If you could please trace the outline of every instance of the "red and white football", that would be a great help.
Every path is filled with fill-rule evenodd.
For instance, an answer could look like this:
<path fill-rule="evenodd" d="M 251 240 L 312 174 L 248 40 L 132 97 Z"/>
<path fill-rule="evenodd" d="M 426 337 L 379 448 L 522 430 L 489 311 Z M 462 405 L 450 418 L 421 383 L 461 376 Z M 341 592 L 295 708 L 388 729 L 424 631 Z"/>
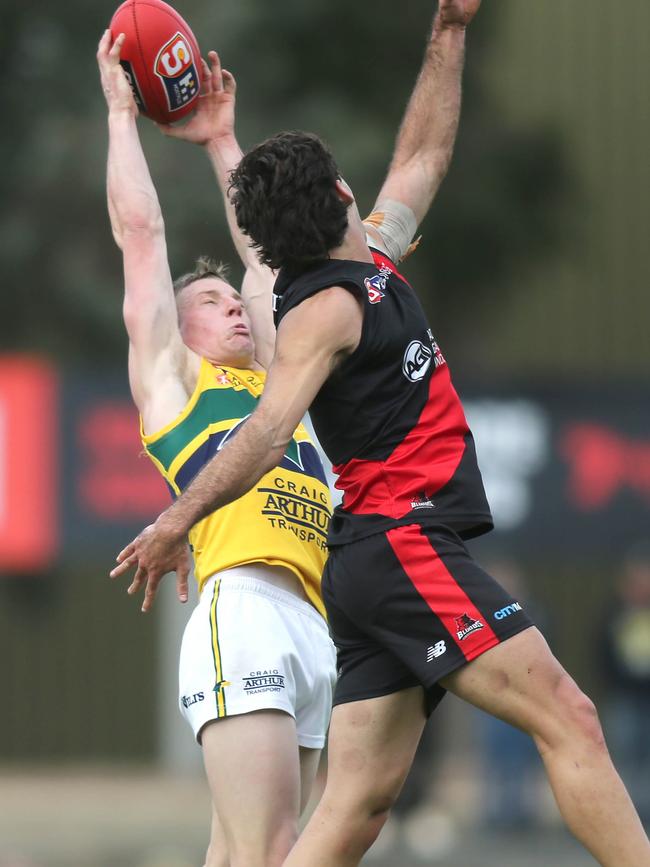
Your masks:
<path fill-rule="evenodd" d="M 120 33 L 126 34 L 121 53 L 121 62 L 131 85 L 140 113 L 160 123 L 171 123 L 183 117 L 193 110 L 200 91 L 201 81 L 200 49 L 190 27 L 172 7 L 161 0 L 126 0 L 116 11 L 110 23 L 111 36 L 114 40 Z"/>

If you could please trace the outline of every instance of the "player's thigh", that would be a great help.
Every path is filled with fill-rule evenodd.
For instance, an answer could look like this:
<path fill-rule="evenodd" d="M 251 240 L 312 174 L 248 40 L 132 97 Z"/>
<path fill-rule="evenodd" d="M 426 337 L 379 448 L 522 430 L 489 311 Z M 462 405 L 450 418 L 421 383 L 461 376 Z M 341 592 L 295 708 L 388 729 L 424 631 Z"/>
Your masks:
<path fill-rule="evenodd" d="M 205 766 L 214 805 L 230 847 L 243 838 L 269 839 L 278 828 L 296 823 L 299 815 L 301 779 L 299 755 L 294 719 L 288 713 L 272 710 L 264 710 L 225 718 L 208 724 L 201 733 Z"/>
<path fill-rule="evenodd" d="M 552 653 L 541 633 L 534 626 L 509 638 L 443 679 L 441 684 L 451 692 L 481 709 L 529 733 L 549 741 L 562 737 L 581 716 L 590 716 L 594 708 Z"/>
<path fill-rule="evenodd" d="M 299 747 L 300 776 L 300 814 L 304 811 L 308 803 L 312 793 L 320 762 L 322 750 Z"/>
<path fill-rule="evenodd" d="M 328 772 L 326 794 L 330 800 L 353 806 L 365 805 L 370 812 L 387 809 L 398 794 L 409 770 L 426 720 L 424 690 L 420 687 L 414 687 L 379 697 L 339 704 L 333 710 L 328 746 Z"/>

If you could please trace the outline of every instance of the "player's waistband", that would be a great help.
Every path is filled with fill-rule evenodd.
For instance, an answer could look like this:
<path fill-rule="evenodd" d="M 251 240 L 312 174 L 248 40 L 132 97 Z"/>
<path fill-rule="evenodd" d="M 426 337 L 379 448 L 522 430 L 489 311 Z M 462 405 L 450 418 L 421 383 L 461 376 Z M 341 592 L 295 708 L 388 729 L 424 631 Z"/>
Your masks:
<path fill-rule="evenodd" d="M 251 592 L 265 597 L 275 603 L 290 607 L 309 617 L 324 628 L 327 628 L 325 620 L 311 604 L 288 591 L 275 586 L 266 579 L 269 568 L 259 563 L 245 565 L 233 567 L 214 574 L 204 583 L 201 594 L 202 598 L 206 594 L 212 595 L 212 589 L 216 580 L 220 580 L 220 593 L 229 592 Z"/>

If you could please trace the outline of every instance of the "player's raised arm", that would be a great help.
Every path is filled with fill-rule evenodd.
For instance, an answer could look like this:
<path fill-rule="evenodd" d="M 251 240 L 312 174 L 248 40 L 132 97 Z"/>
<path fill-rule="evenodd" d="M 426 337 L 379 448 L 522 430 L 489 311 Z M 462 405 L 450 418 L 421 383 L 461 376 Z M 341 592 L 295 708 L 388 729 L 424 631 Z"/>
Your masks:
<path fill-rule="evenodd" d="M 465 29 L 478 10 L 481 0 L 440 0 L 421 69 L 400 127 L 389 171 L 367 224 L 371 238 L 379 236 L 392 259 L 396 260 L 405 254 L 418 225 L 426 214 L 447 171 L 452 155 L 459 119 L 461 100 L 461 82 L 464 63 Z"/>
<path fill-rule="evenodd" d="M 111 46 L 111 32 L 107 30 L 100 41 L 97 54 L 102 86 L 108 106 L 109 145 L 107 169 L 107 192 L 111 225 L 115 239 L 123 254 L 125 285 L 123 312 L 130 343 L 129 352 L 129 376 L 134 401 L 143 416 L 149 409 L 155 382 L 165 377 L 167 369 L 178 368 L 189 351 L 183 345 L 178 327 L 177 315 L 168 263 L 163 220 L 157 196 L 141 146 L 136 126 L 137 108 L 119 60 L 123 37 L 119 35 Z"/>
<path fill-rule="evenodd" d="M 229 194 L 230 176 L 240 161 L 242 153 L 235 135 L 235 118 L 236 84 L 233 74 L 222 68 L 218 54 L 211 50 L 208 54 L 209 64 L 202 60 L 202 91 L 197 104 L 196 112 L 184 126 L 160 125 L 160 129 L 168 136 L 200 145 L 205 149 L 215 174 L 223 198 L 226 216 L 232 239 L 240 258 L 246 269 L 242 287 L 242 294 L 251 323 L 256 352 L 256 360 L 267 369 L 273 356 L 275 341 L 275 331 L 272 312 L 272 290 L 275 278 L 272 270 L 260 264 L 248 238 L 239 229 Z"/>

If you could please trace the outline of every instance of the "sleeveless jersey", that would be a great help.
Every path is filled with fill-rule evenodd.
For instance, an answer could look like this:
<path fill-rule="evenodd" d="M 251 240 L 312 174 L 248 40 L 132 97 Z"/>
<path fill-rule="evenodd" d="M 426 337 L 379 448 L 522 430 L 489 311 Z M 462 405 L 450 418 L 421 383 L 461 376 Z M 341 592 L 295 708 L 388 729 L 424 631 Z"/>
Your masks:
<path fill-rule="evenodd" d="M 331 510 L 330 492 L 319 456 L 304 427 L 299 425 L 282 461 L 275 469 L 264 475 L 254 488 L 237 500 L 217 510 L 196 524 L 189 533 L 199 590 L 213 573 L 255 561 L 286 567 L 298 576 L 311 603 L 324 617 L 324 607 L 321 599 L 320 580 L 326 557 L 326 539 Z M 154 434 L 147 435 L 141 430 L 142 441 L 148 454 L 168 484 L 173 497 L 180 495 L 197 473 L 227 441 L 254 410 L 263 389 L 266 373 L 214 365 L 204 358 L 201 363 L 197 385 L 187 405 L 175 420 Z"/>
<path fill-rule="evenodd" d="M 290 310 L 325 288 L 339 285 L 354 294 L 363 305 L 363 323 L 359 346 L 330 375 L 311 405 L 310 414 L 317 435 L 338 476 L 336 487 L 343 491 L 342 505 L 336 508 L 330 526 L 329 545 L 343 544 L 396 526 L 414 523 L 447 525 L 465 539 L 492 530 L 492 520 L 476 458 L 475 447 L 458 395 L 453 387 L 447 365 L 415 293 L 386 256 L 373 251 L 374 264 L 346 260 L 326 260 L 297 275 L 281 271 L 276 282 L 274 302 L 276 326 Z"/>

